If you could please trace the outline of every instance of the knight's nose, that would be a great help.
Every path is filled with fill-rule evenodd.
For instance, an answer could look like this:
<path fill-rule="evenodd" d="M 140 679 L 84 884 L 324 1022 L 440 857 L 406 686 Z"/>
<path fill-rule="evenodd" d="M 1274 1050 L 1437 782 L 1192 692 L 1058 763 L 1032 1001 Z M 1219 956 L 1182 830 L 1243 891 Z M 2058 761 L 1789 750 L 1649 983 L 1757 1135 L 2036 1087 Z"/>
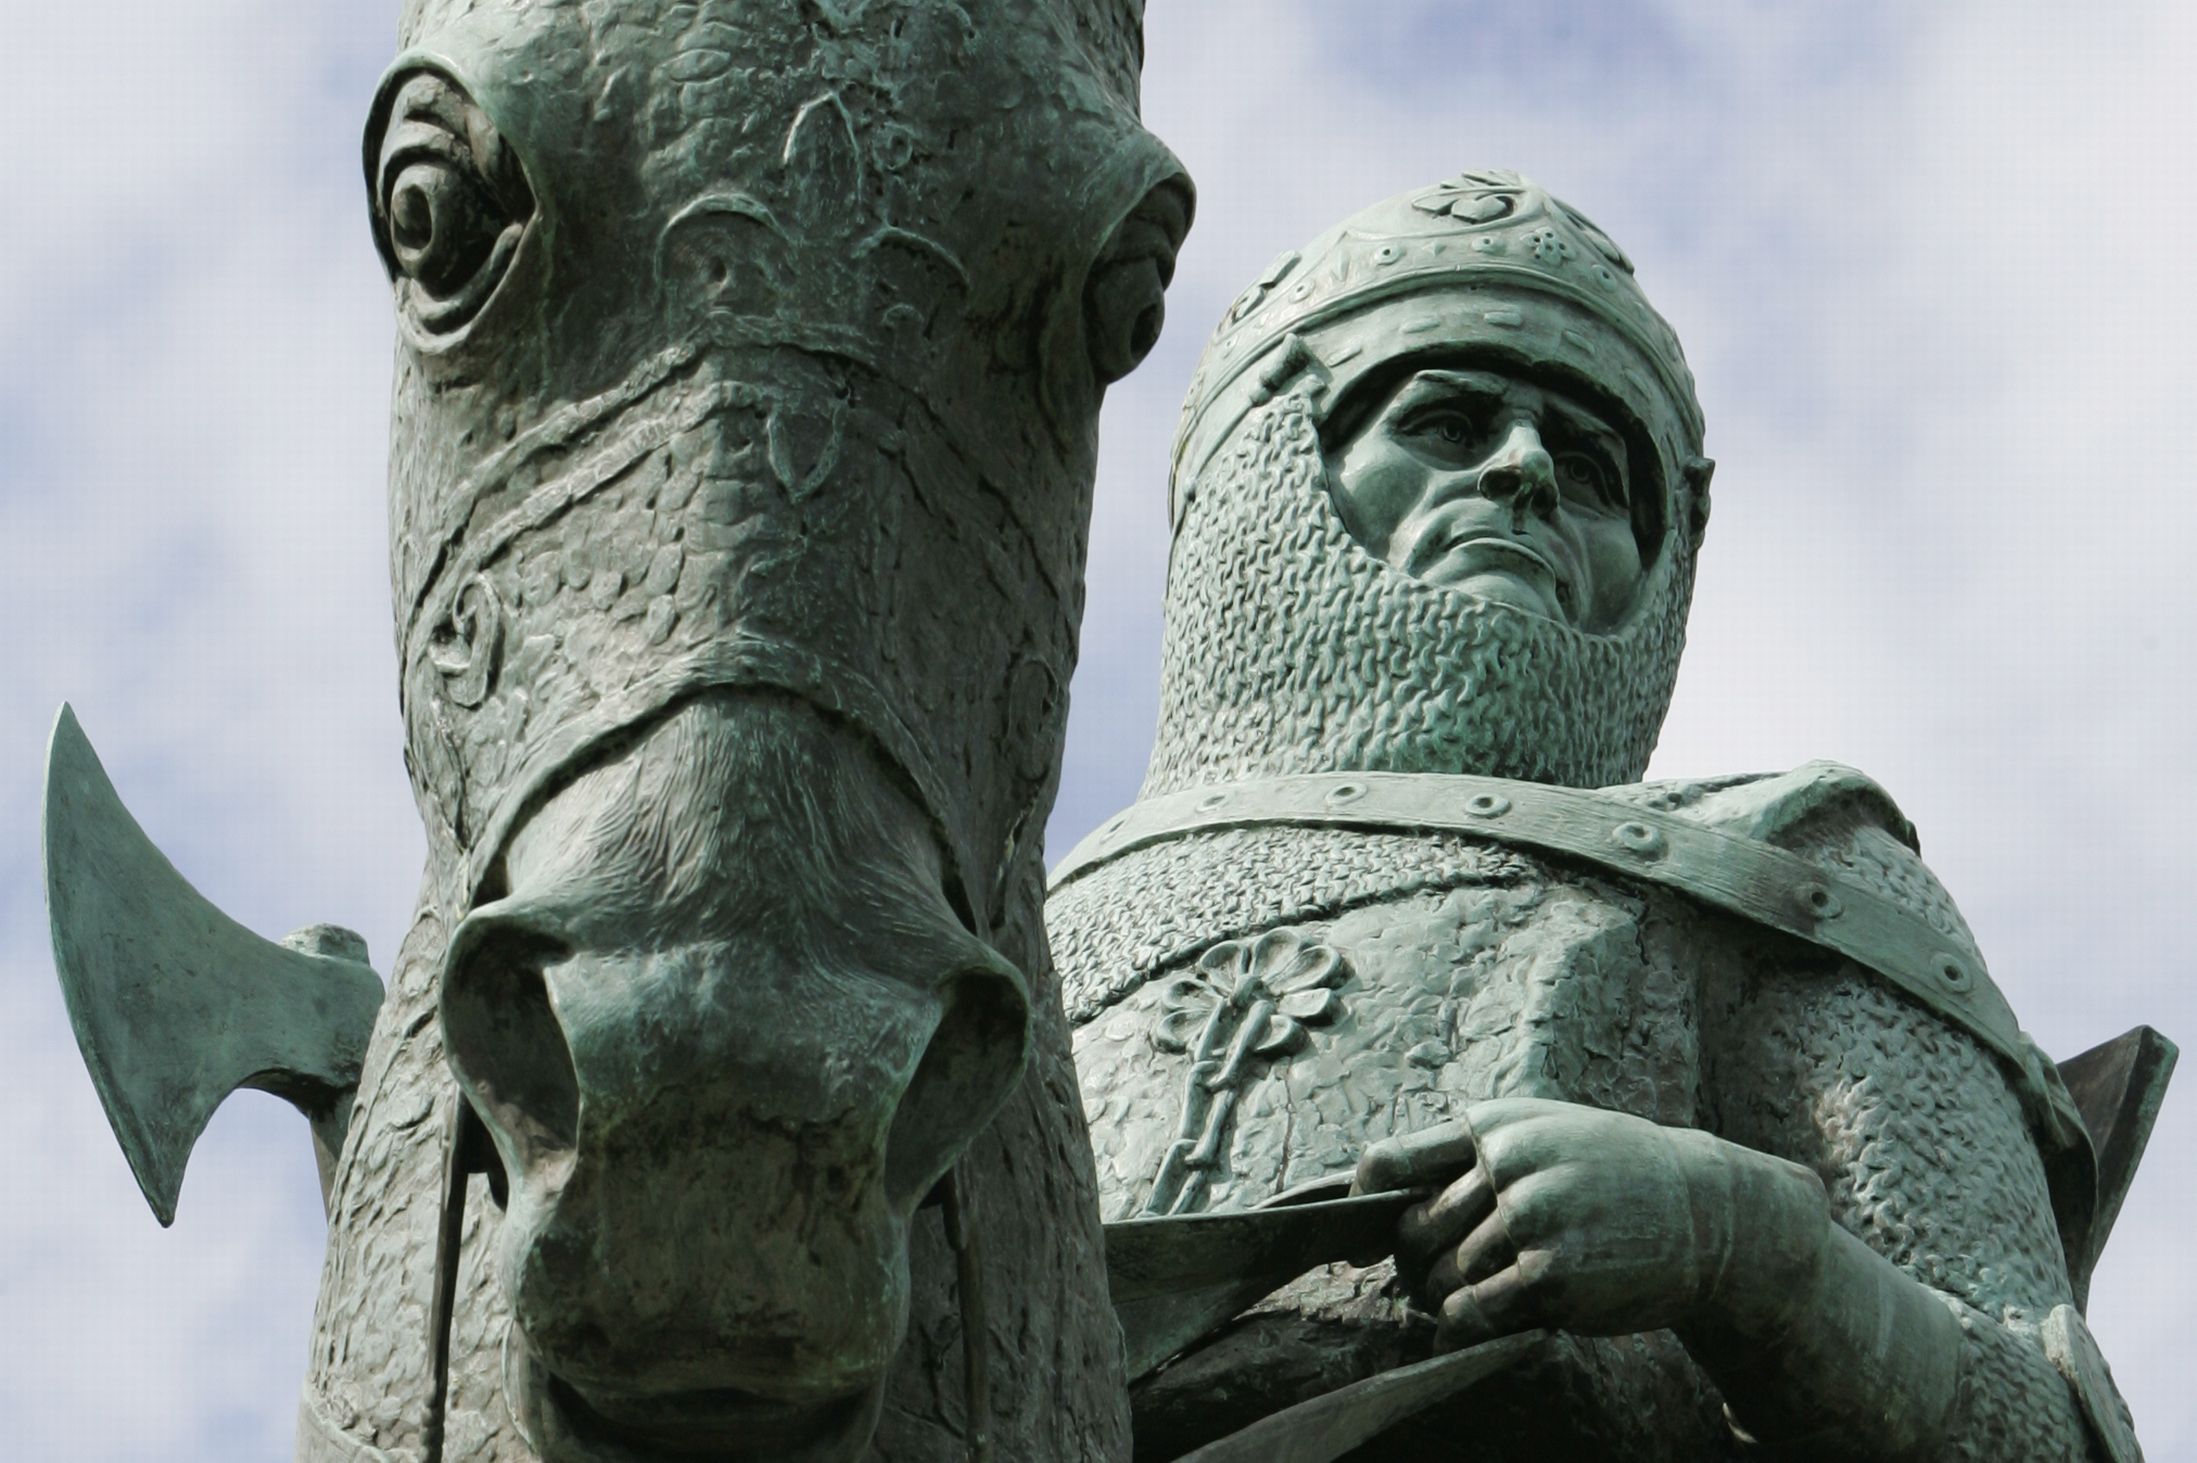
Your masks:
<path fill-rule="evenodd" d="M 1558 501 L 1553 460 L 1531 422 L 1515 423 L 1495 453 L 1482 465 L 1476 484 L 1478 493 L 1494 501 L 1507 504 L 1522 515 L 1551 515 Z"/>

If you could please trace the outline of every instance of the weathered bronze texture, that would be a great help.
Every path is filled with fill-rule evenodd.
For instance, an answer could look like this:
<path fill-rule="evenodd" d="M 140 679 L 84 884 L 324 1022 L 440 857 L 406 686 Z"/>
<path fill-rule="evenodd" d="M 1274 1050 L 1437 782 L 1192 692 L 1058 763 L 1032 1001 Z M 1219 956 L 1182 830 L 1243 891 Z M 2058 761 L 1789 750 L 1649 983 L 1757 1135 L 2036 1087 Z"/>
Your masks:
<path fill-rule="evenodd" d="M 2079 1305 L 2170 1060 L 2137 1048 L 2076 1063 L 2078 1094 L 2023 1032 L 1890 796 L 1855 770 L 1817 762 L 1783 775 L 1640 783 L 1669 699 L 1710 504 L 1701 412 L 1674 333 L 1643 297 L 1625 254 L 1583 215 L 1516 174 L 1485 170 L 1392 198 L 1278 260 L 1227 313 L 1194 378 L 1176 446 L 1160 729 L 1142 797 L 1058 868 L 1047 914 L 1068 997 L 1108 1218 L 1238 1212 L 1353 1173 L 1360 1190 L 1432 1189 L 1400 1222 L 1390 1259 L 1328 1264 L 1272 1293 L 1135 1383 L 1137 1457 L 1232 1456 L 1272 1412 L 1326 1397 L 1330 1451 L 1311 1422 L 1287 1434 L 1303 1457 L 1336 1458 L 1365 1418 L 1349 1392 L 1429 1354 L 1547 1328 L 1551 1341 L 1469 1392 L 1420 1399 L 1357 1457 L 1409 1460 L 1603 1458 L 2136 1458 L 2135 1438 Z M 2116 1157 L 2101 1177 L 2090 1123 Z"/>
<path fill-rule="evenodd" d="M 1120 1450 L 1122 1418 L 1080 1132 L 1041 932 L 1035 839 L 1055 790 L 1103 387 L 1149 348 L 1191 204 L 1187 179 L 1135 118 L 1138 8 L 1128 2 L 698 6 L 667 3 L 600 7 L 415 5 L 367 134 L 368 185 L 402 323 L 392 459 L 393 548 L 410 764 L 432 846 L 426 894 L 361 1096 L 349 1186 L 341 1183 L 303 1426 L 309 1457 L 353 1447 L 590 1460 L 728 1450 L 800 1460 L 856 1456 L 875 1430 L 896 1455 L 1082 1458 Z M 432 1229 L 461 1196 L 390 1221 L 392 1187 L 433 1192 L 470 1113 L 484 1122 L 498 1171 L 474 1184 L 453 1254 Z M 980 1370 L 1032 1349 L 1088 1359 L 1044 1397 L 964 1374 L 963 1307 L 979 1278 L 990 1325 L 969 1353 Z M 454 1295 L 446 1377 L 425 1374 L 433 1340 L 405 1322 L 441 1284 Z M 922 1205 L 954 1168 L 963 1260 Z"/>
<path fill-rule="evenodd" d="M 1154 1459 L 1907 1457 L 2134 1459 L 2136 1438 L 2081 1308 L 2175 1062 L 2149 1028 L 2056 1067 L 2024 1033 L 1889 795 L 1851 768 L 1642 784 L 1676 674 L 1713 471 L 1684 355 L 1606 233 L 1517 174 L 1471 172 L 1387 202 L 1275 262 L 1229 312 L 1193 385 L 1176 453 L 1165 707 L 1145 797 L 1061 867 L 1049 955 L 1037 842 L 1057 787 L 1103 392 L 1151 349 L 1193 204 L 1188 177 L 1136 116 L 1142 0 L 411 0 L 364 139 L 368 210 L 400 325 L 391 462 L 391 548 L 407 764 L 430 846 L 417 916 L 382 988 L 357 937 L 325 925 L 266 942 L 211 908 L 135 826 L 66 708 L 48 760 L 47 869 L 57 967 L 101 1103 L 163 1223 L 198 1132 L 239 1085 L 287 1096 L 309 1118 L 332 1228 L 297 1441 L 306 1463 Z"/>
<path fill-rule="evenodd" d="M 1193 203 L 1187 175 L 1137 120 L 1141 0 L 818 0 L 798 5 L 407 0 L 398 55 L 370 107 L 363 156 L 373 237 L 393 288 L 399 331 L 391 455 L 391 543 L 407 762 L 430 847 L 415 923 L 395 956 L 370 1045 L 351 1005 L 316 1025 L 269 1009 L 301 961 L 221 921 L 136 834 L 66 720 L 55 757 L 56 944 L 103 1097 L 163 1218 L 196 1128 L 237 1080 L 305 1087 L 351 1121 L 330 1181 L 330 1238 L 298 1431 L 302 1460 L 617 1460 L 704 1456 L 1079 1459 L 1125 1455 L 1128 1423 L 1086 1141 L 1042 925 L 1041 829 L 1056 792 L 1104 389 L 1150 350 Z M 238 1012 L 248 1036 L 294 1036 L 253 1073 L 213 1064 L 147 1139 L 148 1029 L 184 1060 Z M 194 956 L 193 918 L 250 958 L 190 974 L 230 1004 L 209 1015 L 160 985 L 145 951 Z M 99 907 L 102 852 L 162 872 L 142 901 Z M 997 1384 L 1035 1355 L 1058 1374 L 1043 1389 Z M 347 964 L 347 995 L 382 988 Z"/>

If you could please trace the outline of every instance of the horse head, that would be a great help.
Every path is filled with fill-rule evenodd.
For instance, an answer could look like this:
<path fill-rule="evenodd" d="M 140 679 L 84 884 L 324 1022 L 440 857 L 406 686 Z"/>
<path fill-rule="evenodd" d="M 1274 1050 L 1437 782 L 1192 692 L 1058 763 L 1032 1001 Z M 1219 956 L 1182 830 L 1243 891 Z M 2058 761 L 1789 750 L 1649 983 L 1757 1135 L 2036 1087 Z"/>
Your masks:
<path fill-rule="evenodd" d="M 440 968 L 439 1020 L 451 1071 L 493 1143 L 503 1204 L 493 1265 L 514 1322 L 505 1370 L 513 1414 L 545 1455 L 602 1459 L 711 1453 L 826 1460 L 866 1447 L 908 1319 L 912 1216 L 1019 1083 L 1046 1000 L 1037 843 L 1057 782 L 1104 388 L 1151 347 L 1192 199 L 1180 167 L 1137 121 L 1131 0 L 814 0 L 795 6 L 415 0 L 365 140 L 375 236 L 396 291 L 401 334 L 392 439 L 393 566 L 409 764 L 451 933 Z"/>

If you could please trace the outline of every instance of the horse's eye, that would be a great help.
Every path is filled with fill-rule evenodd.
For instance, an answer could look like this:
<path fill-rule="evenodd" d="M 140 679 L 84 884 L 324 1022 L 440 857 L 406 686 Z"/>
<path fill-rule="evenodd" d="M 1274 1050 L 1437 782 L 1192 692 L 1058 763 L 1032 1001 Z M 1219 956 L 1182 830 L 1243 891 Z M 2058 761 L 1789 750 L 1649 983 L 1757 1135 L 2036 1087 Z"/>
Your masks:
<path fill-rule="evenodd" d="M 475 174 L 450 162 L 431 158 L 412 163 L 393 181 L 387 203 L 392 250 L 404 274 L 437 295 L 456 293 L 488 267 L 505 223 Z"/>
<path fill-rule="evenodd" d="M 405 80 L 393 96 L 378 147 L 374 207 L 377 238 L 407 319 L 429 340 L 456 334 L 477 317 L 504 278 L 535 210 L 532 194 L 510 149 L 476 104 L 443 75 L 424 71 Z"/>

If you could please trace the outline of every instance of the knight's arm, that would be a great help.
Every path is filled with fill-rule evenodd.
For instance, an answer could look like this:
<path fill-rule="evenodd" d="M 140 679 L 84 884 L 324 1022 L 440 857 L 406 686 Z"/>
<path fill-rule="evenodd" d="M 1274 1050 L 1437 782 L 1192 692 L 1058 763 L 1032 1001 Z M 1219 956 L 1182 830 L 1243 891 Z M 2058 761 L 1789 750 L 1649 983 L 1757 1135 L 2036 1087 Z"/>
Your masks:
<path fill-rule="evenodd" d="M 1705 1025 L 1710 1118 L 1725 1141 L 1800 1164 L 1821 1182 L 1779 1182 L 1764 1250 L 1779 1284 L 1735 1287 L 1743 1296 L 1684 1337 L 1726 1395 L 1734 1428 L 1775 1457 L 2133 1462 L 2139 1457 L 2127 1415 L 2074 1305 L 2042 1162 L 2006 1073 L 1975 1041 L 1850 964 L 1783 946 L 1754 952 L 1727 991 L 1710 993 Z M 1748 1211 L 1744 1164 L 1734 1181 L 1735 1214 Z"/>

